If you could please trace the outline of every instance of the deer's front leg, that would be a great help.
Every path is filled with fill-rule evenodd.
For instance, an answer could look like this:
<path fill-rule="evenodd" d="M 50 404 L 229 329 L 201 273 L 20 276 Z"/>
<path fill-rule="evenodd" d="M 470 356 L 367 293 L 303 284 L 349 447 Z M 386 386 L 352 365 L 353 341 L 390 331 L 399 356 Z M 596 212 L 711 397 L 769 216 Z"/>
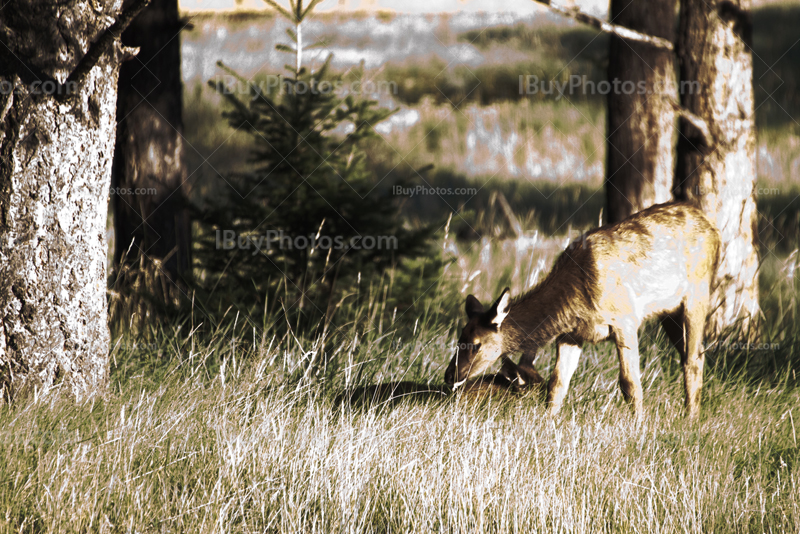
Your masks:
<path fill-rule="evenodd" d="M 557 413 L 560 409 L 567 391 L 571 378 L 577 367 L 582 351 L 580 346 L 560 340 L 557 345 L 557 357 L 555 367 L 549 380 L 547 399 L 548 408 L 551 413 Z"/>
<path fill-rule="evenodd" d="M 502 365 L 499 374 L 504 377 L 510 382 L 513 383 L 520 378 L 519 366 L 516 365 L 511 358 L 510 358 L 505 354 L 501 356 L 502 361 Z"/>
<path fill-rule="evenodd" d="M 631 324 L 621 328 L 615 328 L 614 332 L 620 367 L 619 384 L 624 397 L 628 403 L 632 405 L 635 414 L 641 419 L 643 412 L 643 393 L 641 384 L 637 328 Z"/>
<path fill-rule="evenodd" d="M 514 363 L 511 359 L 504 355 L 503 357 L 503 363 L 499 374 L 507 379 L 510 383 L 519 388 L 530 388 L 541 384 L 543 380 L 533 365 L 529 363 L 533 359 L 523 357 L 518 365 Z"/>

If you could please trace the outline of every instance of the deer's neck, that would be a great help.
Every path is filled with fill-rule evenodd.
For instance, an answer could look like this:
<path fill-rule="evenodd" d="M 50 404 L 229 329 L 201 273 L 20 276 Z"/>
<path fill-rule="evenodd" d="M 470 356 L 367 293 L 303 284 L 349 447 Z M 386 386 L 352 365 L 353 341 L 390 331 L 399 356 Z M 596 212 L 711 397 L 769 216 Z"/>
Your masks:
<path fill-rule="evenodd" d="M 504 320 L 501 329 L 505 330 L 504 343 L 506 352 L 533 352 L 554 340 L 559 335 L 571 332 L 576 328 L 582 305 L 582 299 L 578 293 L 567 288 L 554 287 L 546 280 L 542 284 L 516 299 L 512 304 L 508 315 Z"/>

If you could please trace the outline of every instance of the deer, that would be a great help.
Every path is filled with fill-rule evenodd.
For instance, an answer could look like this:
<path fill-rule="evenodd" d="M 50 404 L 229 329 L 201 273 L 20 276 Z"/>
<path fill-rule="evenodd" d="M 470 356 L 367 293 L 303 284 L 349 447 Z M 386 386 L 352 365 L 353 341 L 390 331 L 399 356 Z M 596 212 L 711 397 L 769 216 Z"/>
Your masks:
<path fill-rule="evenodd" d="M 455 352 L 445 372 L 445 383 L 455 388 L 483 372 L 501 357 L 506 361 L 512 353 L 521 353 L 519 368 L 531 368 L 539 350 L 550 342 L 556 341 L 556 361 L 547 386 L 546 400 L 549 413 L 560 412 L 571 379 L 577 368 L 584 344 L 613 340 L 619 361 L 619 387 L 639 420 L 643 416 L 643 397 L 640 370 L 638 329 L 646 319 L 657 317 L 671 342 L 680 354 L 683 374 L 687 415 L 692 419 L 699 416 L 704 363 L 702 342 L 720 250 L 720 233 L 700 209 L 689 204 L 676 202 L 652 206 L 618 223 L 599 227 L 586 233 L 571 243 L 559 256 L 547 276 L 535 287 L 513 299 L 506 287 L 487 311 L 473 294 L 466 298 L 465 308 L 468 320 L 460 335 Z M 504 364 L 504 369 L 515 369 Z"/>

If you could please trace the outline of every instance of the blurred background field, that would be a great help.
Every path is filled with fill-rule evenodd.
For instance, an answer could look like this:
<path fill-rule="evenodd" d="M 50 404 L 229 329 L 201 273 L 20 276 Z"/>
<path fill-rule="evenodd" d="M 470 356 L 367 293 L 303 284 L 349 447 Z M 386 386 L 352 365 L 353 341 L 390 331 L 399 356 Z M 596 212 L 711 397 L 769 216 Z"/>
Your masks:
<path fill-rule="evenodd" d="M 409 199 L 409 210 L 420 217 L 457 210 L 483 212 L 492 191 L 502 191 L 518 217 L 549 233 L 564 233 L 570 225 L 581 229 L 599 220 L 605 159 L 605 95 L 584 93 L 584 88 L 605 79 L 608 37 L 544 12 L 534 16 L 488 13 L 417 15 L 363 12 L 353 14 L 317 13 L 304 29 L 307 40 L 324 39 L 326 46 L 308 53 L 309 65 L 318 64 L 332 52 L 334 68 L 350 81 L 359 73 L 381 90 L 367 96 L 398 112 L 376 128 L 384 140 L 369 148 L 369 157 L 378 188 L 390 189 L 402 176 L 419 185 L 442 187 L 476 186 L 478 195 L 447 198 Z M 264 84 L 267 76 L 281 74 L 285 60 L 274 49 L 287 28 L 285 21 L 265 13 L 191 14 L 192 31 L 183 31 L 183 74 L 185 86 L 185 118 L 191 188 L 201 195 L 216 176 L 243 168 L 248 147 L 246 136 L 231 129 L 220 115 L 221 99 L 205 82 L 224 78 L 227 73 L 215 64 L 219 59 L 245 78 Z M 753 54 L 758 148 L 759 207 L 763 215 L 760 234 L 796 235 L 798 204 L 793 199 L 800 188 L 800 91 L 800 51 L 794 30 L 800 22 L 800 5 L 773 4 L 754 10 Z M 564 83 L 578 75 L 586 82 L 569 94 L 520 94 L 520 75 Z M 581 200 L 564 206 L 549 195 L 564 187 Z M 434 169 L 421 173 L 415 172 L 431 163 Z M 792 243 L 781 238 L 784 249 Z"/>
<path fill-rule="evenodd" d="M 544 11 L 534 15 L 467 13 L 415 15 L 376 12 L 316 14 L 305 26 L 306 40 L 323 40 L 326 46 L 309 52 L 306 62 L 317 65 L 332 52 L 334 68 L 346 81 L 370 79 L 381 90 L 365 95 L 398 112 L 374 128 L 381 136 L 367 147 L 368 164 L 374 174 L 375 194 L 390 194 L 394 185 L 473 189 L 470 194 L 396 197 L 409 221 L 433 222 L 441 234 L 451 213 L 450 233 L 457 238 L 453 245 L 474 254 L 499 240 L 536 234 L 541 243 L 555 237 L 560 242 L 598 224 L 605 201 L 602 187 L 605 159 L 605 97 L 583 89 L 606 78 L 608 37 Z M 774 286 L 770 273 L 797 248 L 800 241 L 800 101 L 800 49 L 794 29 L 800 24 L 800 4 L 776 3 L 754 9 L 753 61 L 756 102 L 759 228 L 764 288 Z M 242 132 L 232 129 L 220 115 L 225 106 L 206 81 L 224 79 L 228 74 L 215 63 L 220 60 L 243 77 L 263 86 L 268 76 L 282 74 L 285 60 L 273 47 L 284 38 L 287 22 L 266 13 L 191 14 L 192 29 L 182 34 L 186 138 L 192 196 L 203 198 L 219 187 L 227 173 L 246 170 L 250 139 Z M 562 82 L 579 75 L 585 85 L 568 94 L 520 94 L 520 75 Z M 483 294 L 494 294 L 501 283 L 487 279 Z M 513 213 L 512 220 L 502 208 L 503 200 Z"/>

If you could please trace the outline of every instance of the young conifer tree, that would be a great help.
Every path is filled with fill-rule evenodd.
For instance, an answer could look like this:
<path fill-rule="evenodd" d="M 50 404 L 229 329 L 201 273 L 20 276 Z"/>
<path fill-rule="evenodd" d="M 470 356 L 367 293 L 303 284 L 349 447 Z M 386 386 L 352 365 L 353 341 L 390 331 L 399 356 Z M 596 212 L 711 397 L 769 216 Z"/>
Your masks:
<path fill-rule="evenodd" d="M 312 316 L 326 308 L 334 286 L 359 275 L 366 276 L 396 265 L 401 258 L 418 256 L 426 250 L 431 228 L 411 229 L 405 226 L 391 194 L 390 182 L 372 174 L 366 163 L 365 143 L 379 137 L 374 127 L 394 112 L 361 95 L 340 91 L 342 78 L 330 73 L 331 54 L 317 70 L 303 65 L 303 24 L 320 0 L 303 7 L 303 0 L 292 0 L 289 11 L 271 0 L 264 0 L 294 26 L 286 30 L 292 45 L 277 45 L 276 50 L 294 56 L 279 84 L 258 84 L 244 79 L 222 64 L 218 64 L 246 87 L 246 94 L 237 94 L 222 82 L 209 82 L 232 106 L 224 115 L 232 126 L 252 135 L 251 172 L 226 176 L 219 199 L 206 211 L 202 258 L 216 296 L 227 298 L 240 305 L 263 306 L 263 299 L 279 296 L 287 309 L 295 306 Z"/>

